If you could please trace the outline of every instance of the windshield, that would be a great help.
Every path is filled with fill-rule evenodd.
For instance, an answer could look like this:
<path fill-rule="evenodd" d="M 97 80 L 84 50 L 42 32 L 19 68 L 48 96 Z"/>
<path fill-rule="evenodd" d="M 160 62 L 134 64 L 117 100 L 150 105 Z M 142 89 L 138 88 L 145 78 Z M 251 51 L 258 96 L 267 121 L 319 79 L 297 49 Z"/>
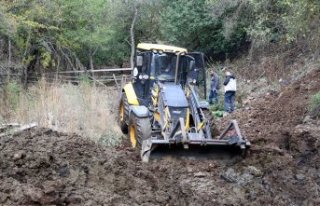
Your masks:
<path fill-rule="evenodd" d="M 188 54 L 181 55 L 179 59 L 179 66 L 177 76 L 177 83 L 181 85 L 184 88 L 187 83 L 191 83 L 195 85 L 199 91 L 200 97 L 206 99 L 205 78 L 204 71 L 203 57 L 201 53 L 186 53 Z M 177 54 L 173 53 L 163 53 L 161 54 L 157 53 L 153 53 L 153 59 L 151 67 L 151 76 L 154 76 L 156 80 L 163 81 L 168 81 L 172 82 L 175 81 L 176 74 Z"/>
<path fill-rule="evenodd" d="M 155 61 L 156 75 L 158 80 L 174 81 L 175 77 L 175 72 L 176 62 L 177 58 L 175 54 L 156 54 L 155 57 Z"/>

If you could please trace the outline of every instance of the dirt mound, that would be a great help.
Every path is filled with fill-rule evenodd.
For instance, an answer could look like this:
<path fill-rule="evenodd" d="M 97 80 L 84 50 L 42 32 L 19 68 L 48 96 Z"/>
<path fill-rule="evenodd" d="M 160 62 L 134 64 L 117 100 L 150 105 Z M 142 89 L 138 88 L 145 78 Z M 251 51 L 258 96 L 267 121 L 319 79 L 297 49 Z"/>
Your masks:
<path fill-rule="evenodd" d="M 284 149 L 288 147 L 288 138 L 298 124 L 302 124 L 309 110 L 307 110 L 310 97 L 317 92 L 320 91 L 320 70 L 318 69 L 306 76 L 301 80 L 297 81 L 285 88 L 279 93 L 269 93 L 262 99 L 253 103 L 249 111 L 240 110 L 231 118 L 236 118 L 240 120 L 242 124 L 242 128 L 245 132 L 246 136 L 256 145 L 274 143 L 280 147 L 280 149 Z"/>
<path fill-rule="evenodd" d="M 261 168 L 264 174 L 262 180 L 263 190 L 259 189 L 255 190 L 256 192 L 263 191 L 270 195 L 273 200 L 270 197 L 267 202 L 260 202 L 261 197 L 266 197 L 261 193 L 258 198 L 260 203 L 267 203 L 271 202 L 282 205 L 293 203 L 300 205 L 320 205 L 320 200 L 318 194 L 320 190 L 320 156 L 319 152 L 320 146 L 320 121 L 311 119 L 308 113 L 308 104 L 311 96 L 320 90 L 320 70 L 318 69 L 309 74 L 285 88 L 279 93 L 270 93 L 260 100 L 253 102 L 250 109 L 246 108 L 238 111 L 227 119 L 236 119 L 240 121 L 240 125 L 243 132 L 253 145 L 251 153 L 245 162 Z M 254 188 L 260 184 L 254 184 Z"/>
<path fill-rule="evenodd" d="M 308 176 L 304 173 L 293 173 L 289 167 L 281 168 L 280 162 L 285 160 L 286 156 L 280 156 L 277 161 L 261 165 L 263 154 L 255 154 L 245 161 L 218 161 L 206 160 L 202 161 L 188 160 L 165 159 L 147 164 L 141 164 L 138 153 L 126 148 L 112 149 L 106 149 L 95 144 L 95 143 L 78 136 L 70 136 L 45 129 L 26 131 L 19 135 L 0 139 L 0 205 L 7 205 L 141 205 L 246 205 L 254 202 L 256 205 L 267 204 L 287 205 L 301 202 L 309 196 L 314 198 L 311 202 L 315 202 L 316 198 L 308 193 L 301 194 L 300 189 L 313 192 L 315 188 L 308 187 L 316 177 Z M 294 189 L 286 190 L 287 184 Z M 311 171 L 314 175 L 317 171 Z"/>
<path fill-rule="evenodd" d="M 0 138 L 0 175 L 1 179 L 0 186 L 0 205 L 46 205 L 50 204 L 65 205 L 173 205 L 212 205 L 213 203 L 234 204 L 245 200 L 244 196 L 238 195 L 238 190 L 233 191 L 231 186 L 220 187 L 225 184 L 225 180 L 221 179 L 219 173 L 223 166 L 211 161 L 200 162 L 184 160 L 179 161 L 168 159 L 148 164 L 142 164 L 138 154 L 130 149 L 122 148 L 118 150 L 112 150 L 101 147 L 90 141 L 78 136 L 70 136 L 44 129 L 26 131 L 18 136 Z"/>

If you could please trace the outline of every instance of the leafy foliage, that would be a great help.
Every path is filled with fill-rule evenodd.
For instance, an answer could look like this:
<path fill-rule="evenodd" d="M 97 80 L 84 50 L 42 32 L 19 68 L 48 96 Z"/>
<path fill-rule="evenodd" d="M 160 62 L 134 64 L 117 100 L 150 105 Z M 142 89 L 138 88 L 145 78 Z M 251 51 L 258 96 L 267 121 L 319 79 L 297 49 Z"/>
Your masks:
<path fill-rule="evenodd" d="M 239 5 L 232 5 L 218 14 L 211 8 L 215 2 L 208 2 L 204 0 L 196 1 L 180 0 L 178 1 L 168 1 L 165 11 L 162 16 L 162 33 L 165 39 L 167 39 L 170 43 L 179 44 L 192 49 L 202 51 L 211 57 L 224 58 L 224 54 L 235 52 L 245 42 L 246 36 L 246 32 L 240 23 L 236 22 L 234 28 L 225 36 L 225 23 L 228 18 L 235 10 Z"/>
<path fill-rule="evenodd" d="M 249 32 L 253 38 L 257 39 L 262 43 L 275 42 L 290 43 L 300 38 L 304 38 L 311 33 L 313 37 L 319 36 L 320 30 L 318 26 L 320 22 L 320 2 L 316 0 L 262 0 L 250 0 L 250 5 L 253 9 L 254 15 L 253 15 L 255 23 L 250 25 Z"/>
<path fill-rule="evenodd" d="M 116 1 L 94 0 L 90 1 L 68 0 L 22 0 L 16 1 L 0 0 L 0 40 L 4 40 L 6 46 L 12 42 L 14 59 L 30 69 L 72 69 L 90 68 L 96 65 L 114 65 L 123 66 L 128 63 L 130 52 L 130 37 L 129 32 L 135 5 L 138 9 L 138 18 L 135 28 L 136 43 L 141 42 L 147 42 L 168 43 L 186 47 L 191 50 L 196 50 L 205 52 L 208 58 L 219 60 L 236 57 L 240 53 L 247 50 L 249 44 L 253 42 L 259 46 L 271 43 L 291 44 L 300 39 L 307 39 L 312 42 L 311 46 L 317 49 L 320 44 L 320 1 L 316 0 L 181 0 L 174 1 L 166 0 L 150 0 Z M 2 58 L 10 51 L 8 46 L 3 52 Z"/>

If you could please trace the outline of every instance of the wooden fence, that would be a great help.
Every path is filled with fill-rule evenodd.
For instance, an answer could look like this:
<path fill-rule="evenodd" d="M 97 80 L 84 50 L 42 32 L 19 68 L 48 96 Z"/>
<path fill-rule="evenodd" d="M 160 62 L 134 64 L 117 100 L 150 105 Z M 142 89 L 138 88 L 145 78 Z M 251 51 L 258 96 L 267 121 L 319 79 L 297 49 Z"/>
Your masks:
<path fill-rule="evenodd" d="M 87 82 L 88 81 L 99 84 L 104 85 L 116 85 L 118 88 L 124 85 L 124 83 L 131 79 L 131 74 L 132 68 L 105 68 L 101 69 L 94 70 L 78 71 L 80 70 L 67 71 L 47 72 L 40 75 L 35 73 L 28 74 L 27 83 L 34 83 L 38 82 L 41 78 L 45 78 L 49 82 L 55 82 L 57 81 L 65 83 L 70 83 L 77 84 L 84 80 L 85 77 Z M 25 78 L 23 72 L 19 72 L 4 70 L 6 72 L 0 72 L 0 86 L 5 83 L 8 79 L 24 82 Z"/>

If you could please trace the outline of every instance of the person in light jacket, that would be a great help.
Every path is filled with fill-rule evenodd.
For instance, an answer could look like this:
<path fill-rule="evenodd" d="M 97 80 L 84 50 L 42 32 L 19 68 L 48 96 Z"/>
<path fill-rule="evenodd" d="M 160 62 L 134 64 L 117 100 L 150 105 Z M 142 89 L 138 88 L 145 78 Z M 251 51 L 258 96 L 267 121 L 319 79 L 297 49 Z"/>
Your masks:
<path fill-rule="evenodd" d="M 236 85 L 236 78 L 231 73 L 227 71 L 225 74 L 226 76 L 225 80 L 223 84 L 224 84 L 225 94 L 225 102 L 224 100 L 225 106 L 225 111 L 229 113 L 231 113 L 234 111 L 235 107 L 235 97 L 237 88 Z"/>

